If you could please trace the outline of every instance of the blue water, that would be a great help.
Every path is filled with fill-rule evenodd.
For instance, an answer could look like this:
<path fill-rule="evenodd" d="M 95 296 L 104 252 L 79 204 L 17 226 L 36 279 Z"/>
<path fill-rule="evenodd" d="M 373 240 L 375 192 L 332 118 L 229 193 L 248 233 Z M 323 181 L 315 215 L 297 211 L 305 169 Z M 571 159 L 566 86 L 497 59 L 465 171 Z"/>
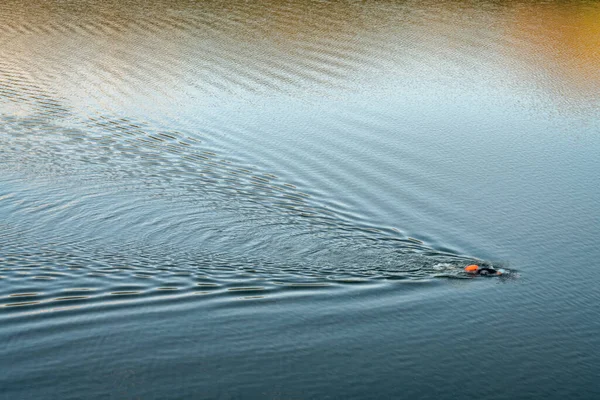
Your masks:
<path fill-rule="evenodd" d="M 600 331 L 597 239 L 600 233 L 600 69 L 600 8 L 596 2 L 308 2 L 129 2 L 5 2 L 0 11 L 0 399 L 156 398 L 289 399 L 320 398 L 381 398 L 590 399 L 599 398 Z M 504 277 L 472 278 L 461 269 L 474 262 L 508 269 Z"/>

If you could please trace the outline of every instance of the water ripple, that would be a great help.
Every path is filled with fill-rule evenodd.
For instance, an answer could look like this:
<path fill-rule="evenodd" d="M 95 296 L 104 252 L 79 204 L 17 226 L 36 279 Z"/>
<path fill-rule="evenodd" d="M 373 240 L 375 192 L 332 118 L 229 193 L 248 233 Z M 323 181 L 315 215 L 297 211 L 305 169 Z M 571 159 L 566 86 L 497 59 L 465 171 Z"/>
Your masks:
<path fill-rule="evenodd" d="M 490 3 L 485 12 L 508 16 L 496 27 L 465 4 L 444 5 L 449 11 L 440 15 L 437 2 L 424 2 L 418 7 L 386 1 L 368 6 L 345 2 L 134 2 L 4 2 L 0 7 L 0 217 L 0 304 L 7 309 L 59 309 L 180 299 L 202 294 L 201 299 L 265 299 L 284 295 L 363 287 L 384 282 L 427 281 L 436 276 L 459 277 L 462 265 L 475 259 L 406 231 L 395 223 L 374 220 L 376 212 L 335 194 L 348 192 L 374 194 L 377 187 L 399 186 L 409 214 L 444 215 L 444 197 L 452 188 L 445 182 L 438 156 L 445 146 L 430 152 L 430 143 L 406 132 L 398 118 L 349 106 L 341 112 L 324 101 L 363 91 L 410 89 L 411 82 L 455 81 L 474 88 L 478 81 L 459 77 L 466 66 L 475 71 L 496 71 L 499 57 L 515 63 L 518 55 L 506 49 L 531 43 L 531 31 L 505 36 L 511 8 Z M 390 137 L 402 134 L 401 146 L 390 147 Z M 301 119 L 293 112 L 303 106 Z"/>

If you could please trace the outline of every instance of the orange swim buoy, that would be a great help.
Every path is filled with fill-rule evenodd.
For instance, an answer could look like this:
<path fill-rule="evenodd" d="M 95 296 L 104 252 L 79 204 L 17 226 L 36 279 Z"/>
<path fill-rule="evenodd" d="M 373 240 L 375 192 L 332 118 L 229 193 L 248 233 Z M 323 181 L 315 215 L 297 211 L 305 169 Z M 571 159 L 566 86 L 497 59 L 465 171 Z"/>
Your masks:
<path fill-rule="evenodd" d="M 464 268 L 465 271 L 468 272 L 476 272 L 479 268 L 479 266 L 474 264 L 473 265 L 469 265 Z"/>

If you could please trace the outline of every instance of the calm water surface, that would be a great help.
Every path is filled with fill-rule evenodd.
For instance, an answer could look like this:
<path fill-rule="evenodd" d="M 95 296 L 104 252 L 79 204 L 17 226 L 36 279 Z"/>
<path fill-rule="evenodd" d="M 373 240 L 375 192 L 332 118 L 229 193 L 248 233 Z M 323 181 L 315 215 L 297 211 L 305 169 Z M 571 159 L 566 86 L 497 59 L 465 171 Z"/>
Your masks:
<path fill-rule="evenodd" d="M 593 1 L 334 1 L 30 1 L 5 0 L 0 8 L 0 399 L 74 399 L 87 398 L 352 399 L 381 398 L 600 399 L 600 273 L 600 3 Z M 471 262 L 494 264 L 511 270 L 505 278 L 470 279 L 460 271 Z"/>

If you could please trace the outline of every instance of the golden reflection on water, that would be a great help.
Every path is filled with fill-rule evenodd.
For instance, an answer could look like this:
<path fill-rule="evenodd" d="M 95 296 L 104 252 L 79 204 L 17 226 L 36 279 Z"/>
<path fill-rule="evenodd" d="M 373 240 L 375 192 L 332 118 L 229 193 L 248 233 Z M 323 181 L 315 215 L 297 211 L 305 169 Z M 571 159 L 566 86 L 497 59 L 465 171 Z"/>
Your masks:
<path fill-rule="evenodd" d="M 515 18 L 511 31 L 506 33 L 525 40 L 519 42 L 522 57 L 532 63 L 536 69 L 549 72 L 550 79 L 563 85 L 570 90 L 570 94 L 592 95 L 596 96 L 600 88 L 600 8 L 597 4 L 583 3 L 579 5 L 569 2 L 561 4 L 548 4 L 538 5 L 534 7 L 521 4 L 515 7 L 513 11 Z"/>
<path fill-rule="evenodd" d="M 27 2 L 9 1 L 0 6 L 0 83 L 13 89 L 6 94 L 16 100 L 11 105 L 3 106 L 4 112 L 21 115 L 31 111 L 20 95 L 59 97 L 72 105 L 116 111 L 132 101 L 142 107 L 154 104 L 171 104 L 185 100 L 230 99 L 245 93 L 290 94 L 353 90 L 382 86 L 427 85 L 432 82 L 454 85 L 458 82 L 494 85 L 509 80 L 526 86 L 530 80 L 552 89 L 568 87 L 569 95 L 588 95 L 600 85 L 600 5 L 572 2 L 551 5 L 537 2 L 415 2 L 352 2 L 272 1 L 160 1 L 151 3 L 138 1 L 87 2 L 37 1 Z"/>

